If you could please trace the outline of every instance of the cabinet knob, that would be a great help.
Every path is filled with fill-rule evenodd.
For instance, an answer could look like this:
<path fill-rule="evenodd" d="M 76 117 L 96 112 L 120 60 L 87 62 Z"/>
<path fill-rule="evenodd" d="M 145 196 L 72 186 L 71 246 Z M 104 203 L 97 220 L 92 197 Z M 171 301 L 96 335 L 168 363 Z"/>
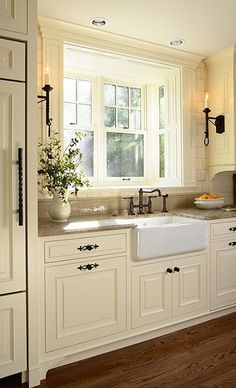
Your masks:
<path fill-rule="evenodd" d="M 229 231 L 231 231 L 235 232 L 236 231 L 236 227 L 231 227 L 230 226 Z"/>
<path fill-rule="evenodd" d="M 171 268 L 167 268 L 167 270 L 165 270 L 169 273 L 172 273 L 173 272 Z"/>
<path fill-rule="evenodd" d="M 80 271 L 85 270 L 89 270 L 89 271 L 93 269 L 94 268 L 96 268 L 100 265 L 97 263 L 92 264 L 88 263 L 90 264 L 81 265 L 78 267 L 76 268 L 80 270 Z"/>
<path fill-rule="evenodd" d="M 232 242 L 231 242 L 227 245 L 232 246 L 234 247 L 236 245 L 236 241 Z"/>
<path fill-rule="evenodd" d="M 180 272 L 180 268 L 176 267 L 174 267 L 174 271 L 176 272 Z"/>

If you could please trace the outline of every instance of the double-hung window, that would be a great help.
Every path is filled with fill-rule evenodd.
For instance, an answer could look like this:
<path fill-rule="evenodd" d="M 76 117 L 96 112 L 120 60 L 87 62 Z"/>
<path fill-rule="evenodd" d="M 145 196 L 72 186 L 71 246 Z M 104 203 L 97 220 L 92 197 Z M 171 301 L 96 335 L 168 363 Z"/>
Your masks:
<path fill-rule="evenodd" d="M 93 185 L 98 187 L 119 186 L 160 185 L 179 185 L 180 179 L 177 151 L 179 135 L 178 110 L 176 95 L 178 91 L 176 74 L 162 83 L 139 83 L 116 80 L 101 76 L 87 76 L 83 74 L 74 75 L 66 74 L 64 81 L 64 121 L 63 134 L 65 147 L 76 130 L 85 134 L 79 145 L 83 154 L 83 166 L 86 176 L 90 178 Z"/>

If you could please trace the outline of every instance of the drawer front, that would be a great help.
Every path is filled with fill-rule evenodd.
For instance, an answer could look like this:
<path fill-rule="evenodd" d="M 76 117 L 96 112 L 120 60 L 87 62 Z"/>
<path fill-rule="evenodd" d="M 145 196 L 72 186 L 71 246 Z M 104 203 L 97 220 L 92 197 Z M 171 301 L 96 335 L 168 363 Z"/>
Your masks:
<path fill-rule="evenodd" d="M 5 79 L 23 81 L 25 81 L 25 44 L 21 42 L 17 42 L 9 40 L 4 39 L 0 39 L 0 78 Z"/>
<path fill-rule="evenodd" d="M 93 257 L 101 255 L 109 255 L 117 253 L 125 253 L 127 249 L 127 238 L 125 233 L 118 233 L 120 234 L 108 235 L 92 235 L 88 237 L 65 240 L 45 242 L 45 262 L 51 262 L 67 260 L 71 260 L 77 258 Z"/>
<path fill-rule="evenodd" d="M 211 227 L 211 238 L 214 239 L 228 237 L 230 238 L 232 235 L 232 238 L 236 240 L 236 218 L 235 221 L 229 221 L 224 223 L 220 223 L 212 224 Z"/>

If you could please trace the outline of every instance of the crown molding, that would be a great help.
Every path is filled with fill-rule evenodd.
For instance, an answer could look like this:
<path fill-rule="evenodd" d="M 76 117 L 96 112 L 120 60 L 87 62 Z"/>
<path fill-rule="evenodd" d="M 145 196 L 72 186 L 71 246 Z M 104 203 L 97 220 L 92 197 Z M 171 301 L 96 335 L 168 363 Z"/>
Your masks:
<path fill-rule="evenodd" d="M 205 58 L 199 55 L 181 50 L 167 47 L 150 42 L 136 39 L 125 36 L 78 25 L 58 20 L 45 17 L 39 17 L 39 26 L 41 34 L 43 38 L 49 38 L 65 42 L 79 45 L 85 48 L 93 48 L 117 54 L 121 54 L 150 60 L 160 63 L 179 66 L 184 66 L 192 68 L 196 68 L 200 62 Z"/>
<path fill-rule="evenodd" d="M 210 67 L 215 65 L 218 63 L 226 61 L 229 59 L 235 60 L 236 46 L 231 46 L 209 57 L 204 59 L 204 61 L 207 67 L 210 68 Z"/>

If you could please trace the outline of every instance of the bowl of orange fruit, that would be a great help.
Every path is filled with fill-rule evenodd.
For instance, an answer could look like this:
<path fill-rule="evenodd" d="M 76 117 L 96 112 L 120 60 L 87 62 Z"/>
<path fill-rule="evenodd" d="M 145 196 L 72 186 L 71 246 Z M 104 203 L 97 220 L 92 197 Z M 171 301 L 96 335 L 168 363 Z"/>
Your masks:
<path fill-rule="evenodd" d="M 205 193 L 196 198 L 194 204 L 198 207 L 202 209 L 207 209 L 205 210 L 221 208 L 224 204 L 224 199 L 221 195 L 217 194 L 207 194 Z"/>

